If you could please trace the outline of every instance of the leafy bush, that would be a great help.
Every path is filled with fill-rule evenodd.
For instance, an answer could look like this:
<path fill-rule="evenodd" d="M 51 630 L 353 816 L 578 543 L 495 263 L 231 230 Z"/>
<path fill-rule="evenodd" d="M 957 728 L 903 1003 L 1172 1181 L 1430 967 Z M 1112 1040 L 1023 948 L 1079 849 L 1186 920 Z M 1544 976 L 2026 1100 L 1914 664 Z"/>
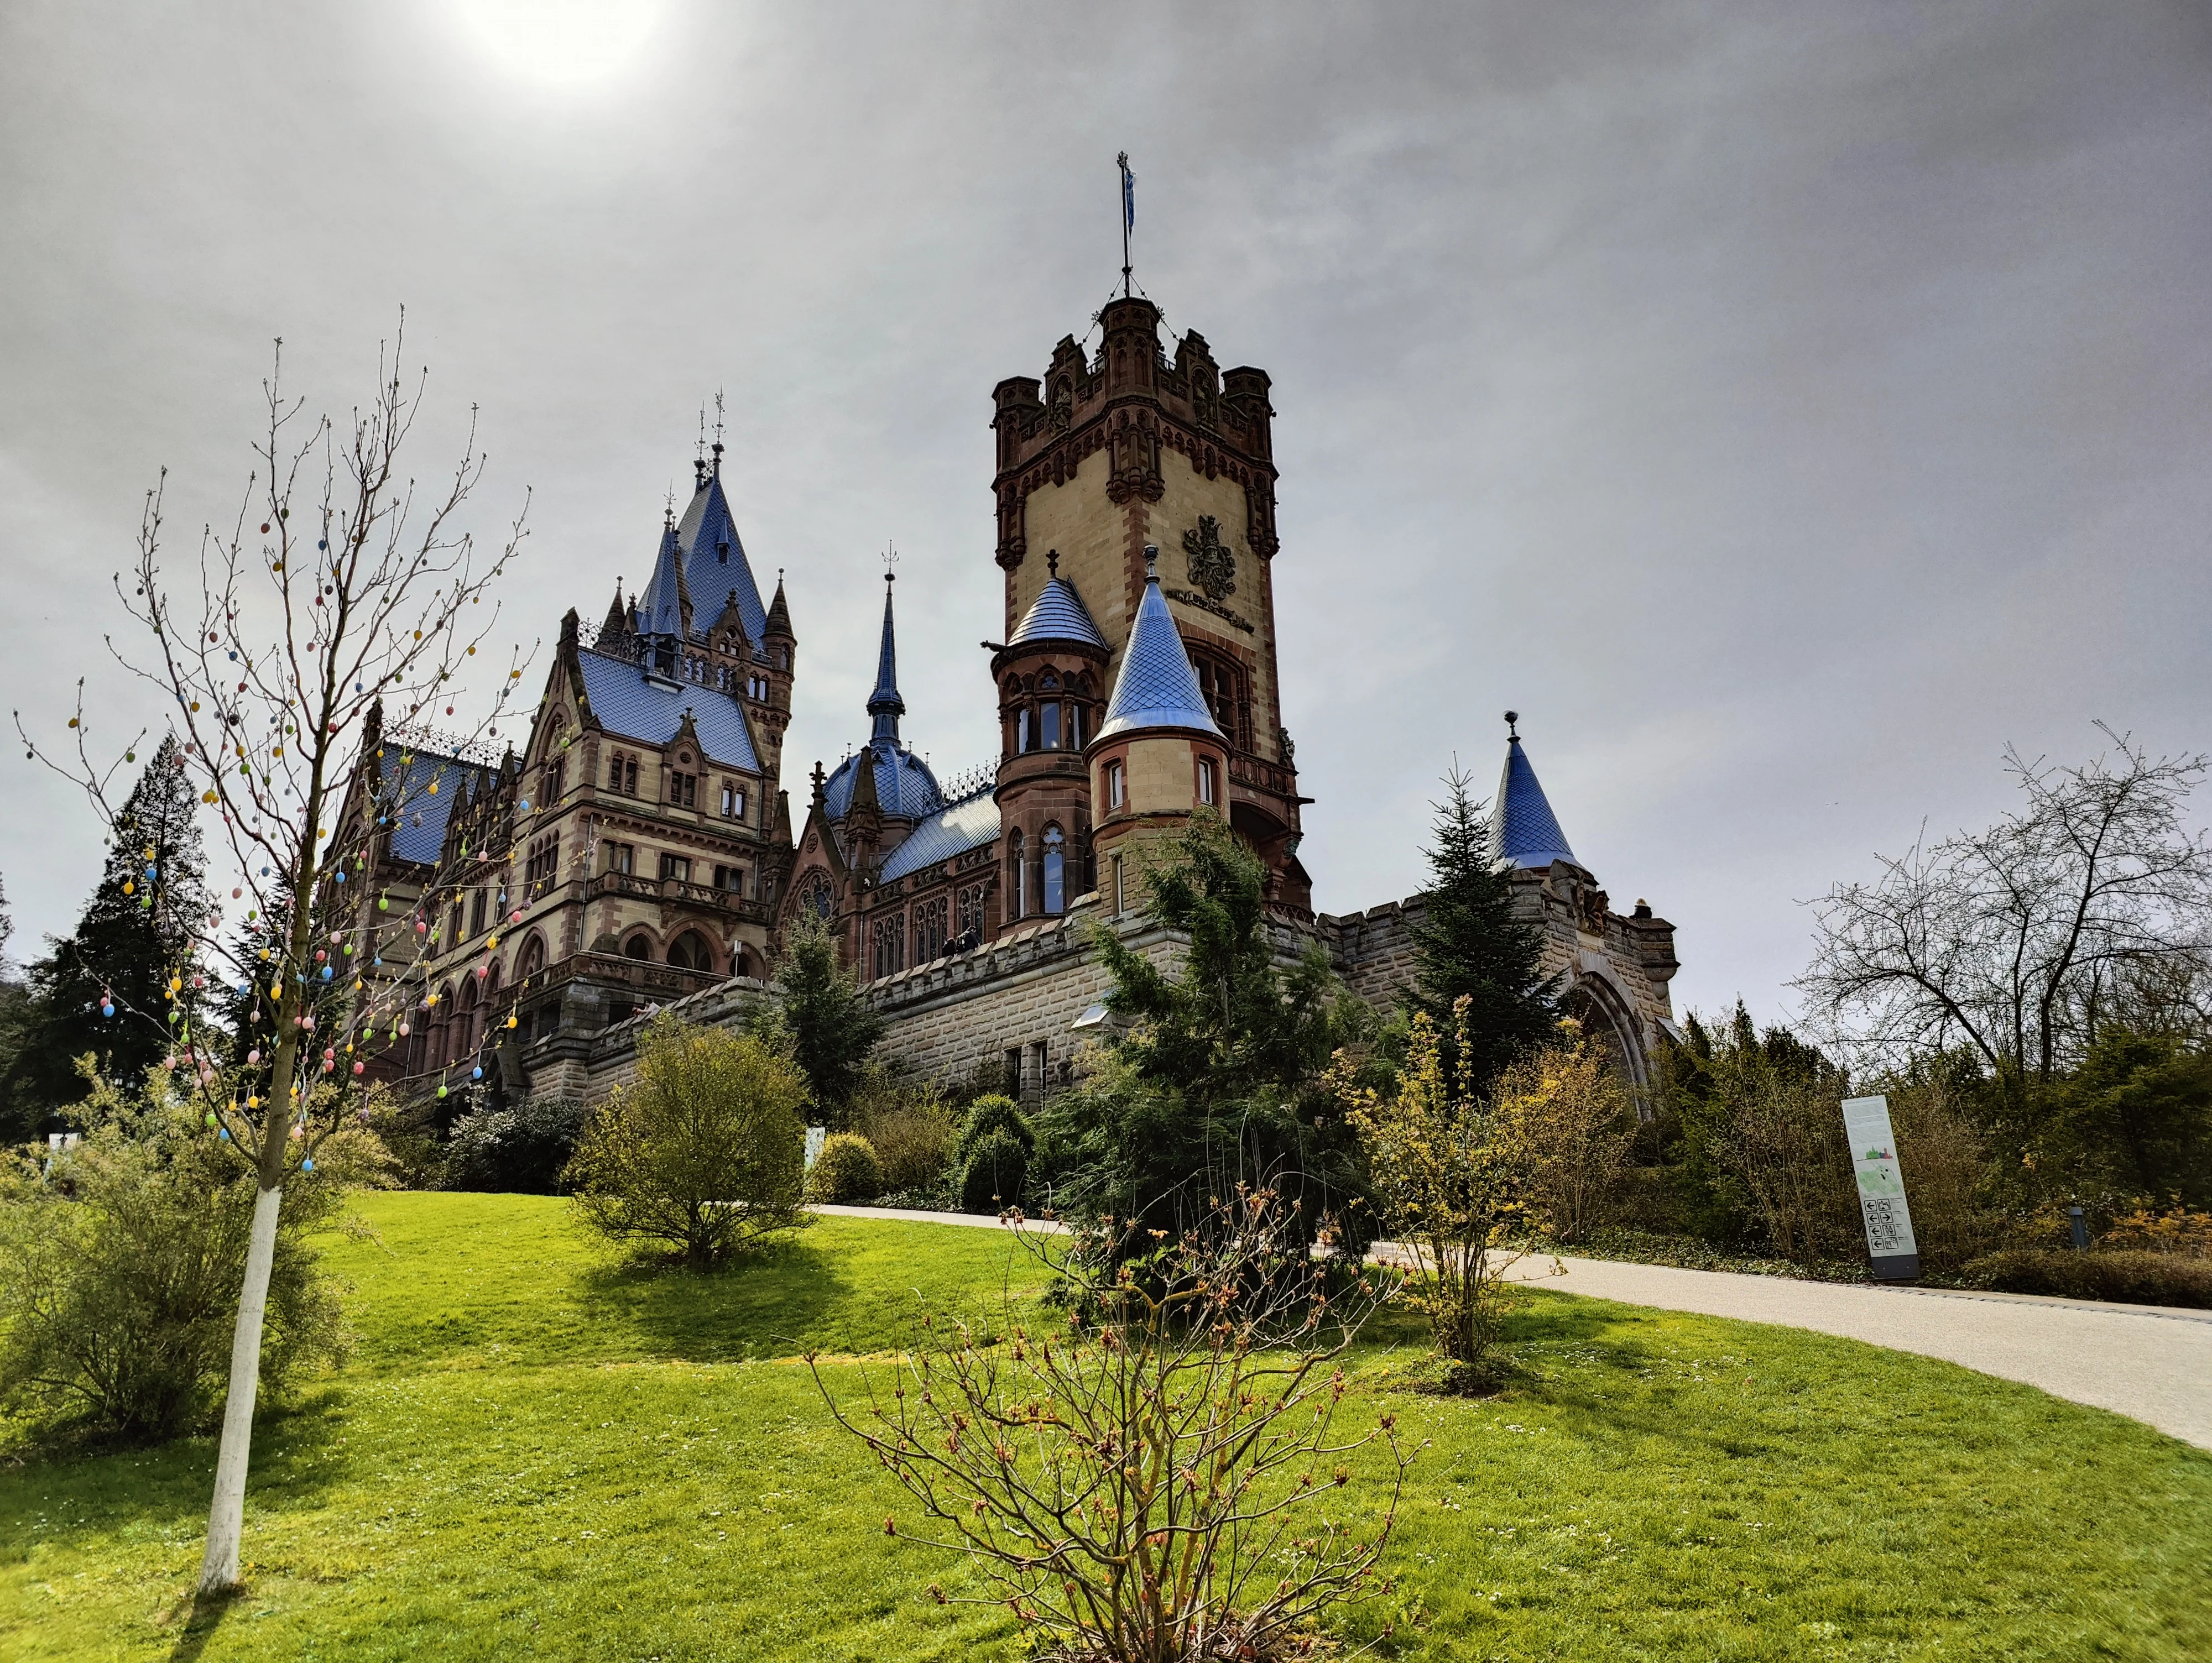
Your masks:
<path fill-rule="evenodd" d="M 962 1210 L 971 1213 L 993 1214 L 1020 1205 L 1036 1141 L 1036 1133 L 1014 1102 L 1004 1094 L 990 1093 L 977 1097 L 970 1105 L 953 1155 L 961 1174 Z"/>
<path fill-rule="evenodd" d="M 877 1150 L 866 1137 L 852 1132 L 838 1132 L 827 1137 L 808 1175 L 807 1188 L 813 1199 L 835 1204 L 869 1200 L 884 1193 L 884 1171 Z"/>
<path fill-rule="evenodd" d="M 0 1177 L 0 1398 L 26 1415 L 79 1416 L 105 1431 L 132 1440 L 157 1441 L 202 1428 L 220 1413 L 257 1193 L 256 1182 L 216 1139 L 166 1101 L 127 1111 L 110 1099 L 96 1128 L 46 1177 L 27 1159 Z M 305 1240 L 331 1220 L 339 1200 L 334 1178 L 299 1174 L 286 1186 L 278 1225 L 260 1362 L 262 1391 L 280 1393 L 311 1366 L 343 1355 L 343 1333 L 337 1299 Z"/>
<path fill-rule="evenodd" d="M 873 1145 L 880 1162 L 884 1193 L 931 1189 L 943 1180 L 951 1162 L 958 1127 L 957 1119 L 934 1087 L 918 1087 L 894 1080 L 886 1071 L 873 1065 L 854 1101 L 858 1131 Z"/>
<path fill-rule="evenodd" d="M 2212 1262 L 2160 1252 L 2137 1250 L 2080 1252 L 2065 1249 L 2014 1249 L 1984 1255 L 1966 1266 L 1966 1280 L 1995 1290 L 2124 1302 L 2212 1308 Z"/>
<path fill-rule="evenodd" d="M 1410 1251 L 1406 1301 L 1428 1320 L 1436 1347 L 1450 1366 L 1447 1382 L 1456 1388 L 1479 1386 L 1487 1379 L 1489 1352 L 1516 1290 L 1505 1274 L 1524 1254 L 1539 1161 L 1524 1126 L 1525 1095 L 1516 1087 L 1532 1083 L 1518 1066 L 1500 1078 L 1496 1089 L 1477 1094 L 1455 1089 L 1460 1071 L 1448 1067 L 1443 1042 L 1425 1011 L 1413 1013 L 1407 1056 L 1395 1093 L 1386 1096 L 1349 1079 L 1342 1065 L 1332 1080 L 1367 1153 L 1385 1227 Z M 1472 1000 L 1463 998 L 1455 1006 L 1455 1026 L 1464 1028 Z M 1467 1055 L 1464 1035 L 1455 1033 L 1452 1055 Z"/>
<path fill-rule="evenodd" d="M 1010 1130 L 992 1130 L 973 1146 L 963 1171 L 962 1206 L 969 1213 L 994 1214 L 1020 1205 L 1026 1180 L 1030 1150 Z"/>
<path fill-rule="evenodd" d="M 1567 1042 L 1554 1043 L 1508 1065 L 1498 1077 L 1498 1089 L 1507 1101 L 1530 1160 L 1528 1196 L 1534 1219 L 1553 1241 L 1564 1244 L 1581 1241 L 1611 1222 L 1637 1124 L 1628 1094 L 1610 1058 L 1599 1045 L 1580 1039 L 1578 1028 L 1564 1023 L 1558 1032 Z"/>
<path fill-rule="evenodd" d="M 453 1190 L 541 1194 L 557 1193 L 562 1172 L 574 1151 L 586 1120 L 586 1105 L 574 1096 L 530 1096 L 516 1107 L 502 1110 L 479 1108 L 456 1122 L 447 1153 L 444 1187 Z"/>
<path fill-rule="evenodd" d="M 637 1083 L 617 1090 L 590 1119 L 564 1175 L 586 1223 L 614 1241 L 665 1247 L 694 1267 L 711 1267 L 767 1235 L 804 1225 L 805 1077 L 788 1057 L 754 1035 L 687 1023 L 670 1012 L 655 1020 L 639 1039 Z"/>

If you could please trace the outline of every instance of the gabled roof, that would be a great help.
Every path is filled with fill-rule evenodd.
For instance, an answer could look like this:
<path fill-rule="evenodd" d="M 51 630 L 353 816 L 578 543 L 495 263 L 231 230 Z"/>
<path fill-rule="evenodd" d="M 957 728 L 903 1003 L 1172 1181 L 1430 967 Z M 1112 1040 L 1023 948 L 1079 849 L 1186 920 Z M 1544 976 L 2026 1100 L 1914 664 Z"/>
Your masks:
<path fill-rule="evenodd" d="M 1056 575 L 1051 577 L 1006 644 L 1009 648 L 1048 641 L 1066 641 L 1085 644 L 1103 651 L 1109 647 L 1073 584 Z"/>
<path fill-rule="evenodd" d="M 648 674 L 641 665 L 581 648 L 576 655 L 591 712 L 604 730 L 650 746 L 663 746 L 676 735 L 688 711 L 692 716 L 702 748 L 709 759 L 755 774 L 762 772 L 738 698 L 718 689 Z"/>
<path fill-rule="evenodd" d="M 1000 810 L 991 791 L 986 790 L 945 807 L 920 822 L 885 859 L 878 879 L 886 883 L 994 841 L 1000 833 Z"/>
<path fill-rule="evenodd" d="M 1224 739 L 1202 696 L 1183 644 L 1161 592 L 1156 572 L 1150 573 L 1124 653 L 1105 719 L 1095 738 L 1101 742 L 1124 731 L 1151 728 L 1179 728 Z"/>
<path fill-rule="evenodd" d="M 1493 808 L 1493 842 L 1498 858 L 1511 865 L 1531 869 L 1545 867 L 1559 859 L 1578 865 L 1516 734 L 1509 737 L 1509 750 Z"/>
<path fill-rule="evenodd" d="M 440 858 L 448 822 L 456 807 L 476 800 L 493 771 L 484 764 L 471 762 L 453 756 L 417 751 L 402 751 L 405 760 L 385 774 L 379 794 L 379 815 L 390 822 L 390 853 L 395 859 L 425 865 L 434 864 Z"/>

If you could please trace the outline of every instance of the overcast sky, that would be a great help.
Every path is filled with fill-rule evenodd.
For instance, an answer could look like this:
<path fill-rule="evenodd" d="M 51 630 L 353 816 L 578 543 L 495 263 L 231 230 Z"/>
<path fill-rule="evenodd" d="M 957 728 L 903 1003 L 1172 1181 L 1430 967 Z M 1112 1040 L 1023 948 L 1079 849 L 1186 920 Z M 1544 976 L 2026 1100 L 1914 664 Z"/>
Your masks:
<path fill-rule="evenodd" d="M 505 616 L 544 664 L 560 614 L 647 576 L 665 490 L 688 481 L 701 402 L 726 393 L 731 495 L 764 590 L 785 567 L 801 653 L 787 787 L 866 732 L 880 549 L 896 540 L 906 734 L 945 772 L 995 754 L 983 640 L 1000 629 L 989 391 L 1087 327 L 1119 267 L 1115 152 L 1138 171 L 1137 277 L 1173 325 L 1273 375 L 1283 547 L 1274 564 L 1285 719 L 1297 743 L 1316 905 L 1345 912 L 1415 889 L 1428 801 L 1455 756 L 1491 788 L 1510 705 L 1570 841 L 1622 907 L 1643 895 L 1679 927 L 1676 1007 L 1784 1012 L 1808 945 L 1807 899 L 1917 834 L 1984 822 L 2006 804 L 2002 748 L 2081 759 L 2101 718 L 2166 751 L 2212 743 L 2212 15 L 2200 4 L 1404 5 L 798 6 L 490 0 L 264 6 L 11 2 L 0 13 L 0 696 L 40 731 L 59 731 L 76 675 L 106 736 L 155 713 L 101 665 L 143 490 L 165 464 L 178 528 L 235 513 L 271 337 L 283 336 L 291 385 L 338 413 L 366 393 L 400 307 L 433 397 L 415 464 L 435 474 L 472 403 L 493 464 L 477 501 L 488 529 L 532 496 L 528 549 Z M 75 919 L 100 854 L 86 807 L 17 760 L 0 836 L 19 960 Z"/>

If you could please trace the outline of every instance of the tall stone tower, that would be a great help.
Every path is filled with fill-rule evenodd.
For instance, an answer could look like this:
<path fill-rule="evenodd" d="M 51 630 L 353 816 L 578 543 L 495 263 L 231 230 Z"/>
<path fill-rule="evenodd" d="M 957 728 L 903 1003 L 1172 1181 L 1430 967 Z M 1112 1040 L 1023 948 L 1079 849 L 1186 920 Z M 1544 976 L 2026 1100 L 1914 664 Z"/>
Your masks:
<path fill-rule="evenodd" d="M 1117 670 L 1146 592 L 1146 545 L 1160 548 L 1158 593 L 1181 637 L 1205 702 L 1228 747 L 1224 817 L 1262 853 L 1273 874 L 1273 899 L 1296 910 L 1310 907 L 1310 882 L 1297 858 L 1300 804 L 1291 747 L 1281 720 L 1271 563 L 1278 549 L 1268 375 L 1255 367 L 1218 370 L 1206 341 L 1194 330 L 1177 342 L 1172 363 L 1160 348 L 1158 308 L 1143 297 L 1121 297 L 1104 307 L 1100 351 L 1090 361 L 1071 336 L 1057 345 L 1043 379 L 1012 377 L 996 386 L 998 562 L 1006 572 L 1006 621 L 1010 642 L 1057 576 L 1079 594 Z"/>

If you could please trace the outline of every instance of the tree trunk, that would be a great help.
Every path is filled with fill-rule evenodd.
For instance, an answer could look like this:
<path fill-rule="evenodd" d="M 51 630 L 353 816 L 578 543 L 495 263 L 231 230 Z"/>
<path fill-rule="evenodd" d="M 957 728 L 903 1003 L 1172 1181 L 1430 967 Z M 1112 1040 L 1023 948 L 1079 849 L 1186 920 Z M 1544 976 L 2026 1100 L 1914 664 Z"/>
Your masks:
<path fill-rule="evenodd" d="M 203 1593 L 227 1592 L 238 1585 L 243 1507 L 253 1414 L 258 1390 L 259 1355 L 282 1194 L 282 1186 L 258 1190 L 235 1329 L 213 1501 L 198 1590 Z"/>

